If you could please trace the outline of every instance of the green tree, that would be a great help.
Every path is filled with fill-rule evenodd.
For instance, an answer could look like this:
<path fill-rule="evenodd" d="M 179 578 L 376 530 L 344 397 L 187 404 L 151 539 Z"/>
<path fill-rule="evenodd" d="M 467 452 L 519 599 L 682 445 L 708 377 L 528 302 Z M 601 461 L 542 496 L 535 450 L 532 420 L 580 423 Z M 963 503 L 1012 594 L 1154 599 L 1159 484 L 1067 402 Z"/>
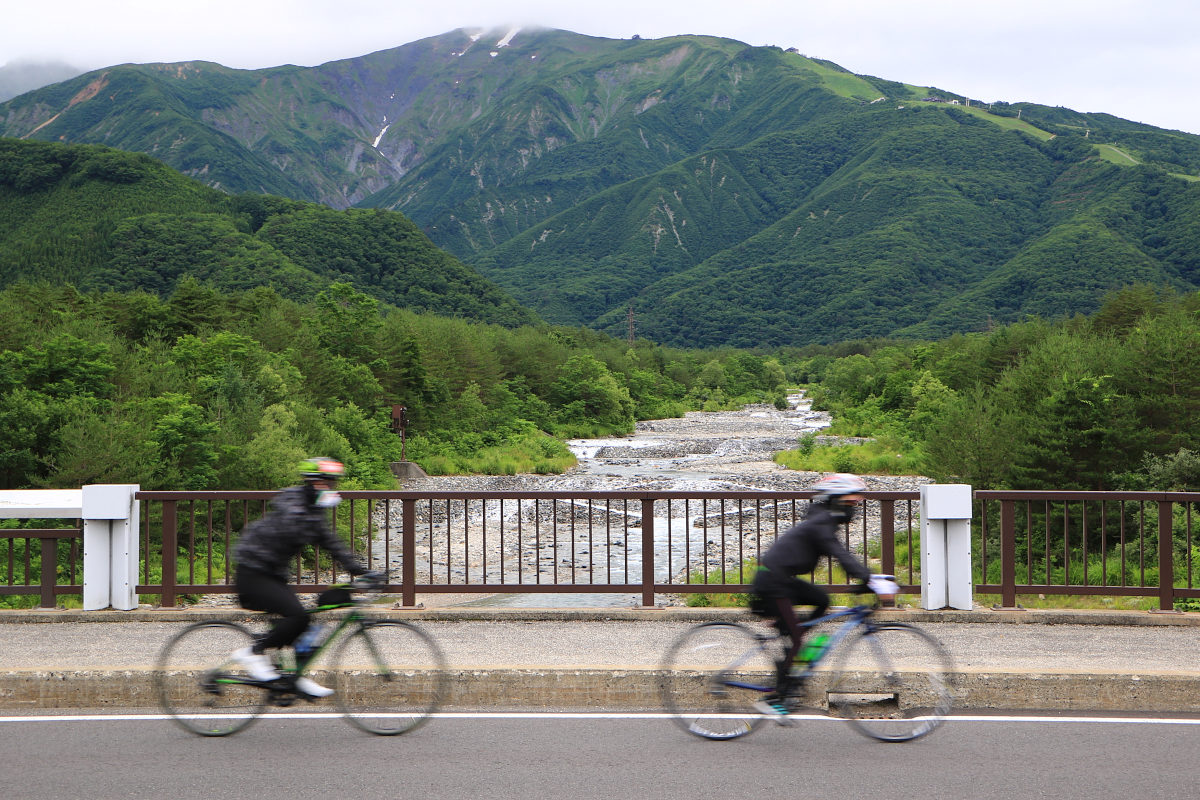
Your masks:
<path fill-rule="evenodd" d="M 1110 476 L 1121 470 L 1131 452 L 1141 452 L 1145 445 L 1129 399 L 1117 391 L 1110 376 L 1064 376 L 1049 388 L 1049 395 L 1036 402 L 1027 420 L 1028 432 L 1014 468 L 1014 479 L 1021 488 L 1048 488 L 1098 490 L 1111 489 Z"/>
<path fill-rule="evenodd" d="M 627 389 L 619 384 L 604 364 L 588 353 L 579 353 L 571 356 L 560 368 L 558 377 L 552 388 L 550 402 L 558 407 L 559 419 L 565 423 L 597 423 L 614 431 L 632 431 L 634 406 Z"/>
<path fill-rule="evenodd" d="M 999 408 L 983 385 L 978 385 L 971 390 L 948 398 L 940 406 L 937 415 L 929 420 L 925 440 L 927 474 L 939 480 L 954 480 L 968 483 L 977 488 L 990 489 L 1008 488 L 1017 444 L 1014 434 L 1019 430 L 1020 420 L 1014 415 Z"/>
<path fill-rule="evenodd" d="M 167 394 L 146 402 L 155 419 L 144 440 L 144 446 L 158 458 L 154 476 L 155 487 L 177 487 L 184 490 L 210 489 L 216 487 L 218 453 L 212 442 L 218 431 L 218 425 L 205 419 L 204 410 L 183 395 Z"/>

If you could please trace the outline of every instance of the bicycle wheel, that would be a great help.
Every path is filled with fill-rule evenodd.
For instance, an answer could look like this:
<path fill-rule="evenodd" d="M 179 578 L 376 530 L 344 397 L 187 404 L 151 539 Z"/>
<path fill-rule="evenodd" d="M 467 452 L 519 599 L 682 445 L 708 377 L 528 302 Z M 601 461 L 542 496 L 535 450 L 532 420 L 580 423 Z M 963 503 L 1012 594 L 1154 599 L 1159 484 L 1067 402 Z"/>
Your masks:
<path fill-rule="evenodd" d="M 748 734 L 761 724 L 763 716 L 751 706 L 774 688 L 775 670 L 773 649 L 767 645 L 770 640 L 739 624 L 724 622 L 709 622 L 687 629 L 669 648 L 662 663 L 660 689 L 664 708 L 685 731 L 707 739 L 723 740 L 736 738 Z"/>
<path fill-rule="evenodd" d="M 829 716 L 845 719 L 859 732 L 873 739 L 888 742 L 908 741 L 928 734 L 939 726 L 950 709 L 953 668 L 950 657 L 937 641 L 922 631 L 902 623 L 889 623 L 865 628 L 848 639 L 837 655 L 828 684 Z"/>
<path fill-rule="evenodd" d="M 365 623 L 342 640 L 334 660 L 337 705 L 349 722 L 369 733 L 380 735 L 398 735 L 415 729 L 439 708 L 445 697 L 448 680 L 443 654 L 433 638 L 416 626 L 402 621 L 380 620 Z"/>
<path fill-rule="evenodd" d="M 246 628 L 230 622 L 208 621 L 190 625 L 171 638 L 160 651 L 156 667 L 155 684 L 160 706 L 177 723 L 190 732 L 205 736 L 226 736 L 245 728 L 261 713 L 266 701 L 266 692 L 260 687 L 243 683 L 248 678 L 244 669 L 230 658 L 230 654 L 253 643 L 254 637 Z"/>

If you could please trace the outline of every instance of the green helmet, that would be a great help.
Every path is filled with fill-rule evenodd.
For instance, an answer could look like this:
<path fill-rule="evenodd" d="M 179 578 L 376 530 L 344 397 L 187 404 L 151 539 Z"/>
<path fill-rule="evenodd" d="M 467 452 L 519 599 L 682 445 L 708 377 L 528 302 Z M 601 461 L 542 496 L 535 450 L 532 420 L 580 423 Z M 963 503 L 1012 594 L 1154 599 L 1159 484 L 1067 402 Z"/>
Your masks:
<path fill-rule="evenodd" d="M 312 457 L 301 461 L 299 467 L 299 473 L 304 480 L 340 480 L 345 474 L 345 467 L 341 462 L 325 457 Z"/>

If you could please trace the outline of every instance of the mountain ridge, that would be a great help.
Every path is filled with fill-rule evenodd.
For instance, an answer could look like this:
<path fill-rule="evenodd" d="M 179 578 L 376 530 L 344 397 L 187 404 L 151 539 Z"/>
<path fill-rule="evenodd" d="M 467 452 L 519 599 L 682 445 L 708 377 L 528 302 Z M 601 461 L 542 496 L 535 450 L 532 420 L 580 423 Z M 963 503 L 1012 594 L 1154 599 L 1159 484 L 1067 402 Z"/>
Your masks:
<path fill-rule="evenodd" d="M 1200 174 L 1200 136 L 1164 131 L 1108 115 L 1005 102 L 980 107 L 961 94 L 855 74 L 829 61 L 706 35 L 616 41 L 550 29 L 455 30 L 413 43 L 316 66 L 236 70 L 202 62 L 114 67 L 22 96 L 0 106 L 0 134 L 89 141 L 149 152 L 189 176 L 229 192 L 260 191 L 327 204 L 400 210 L 432 239 L 553 323 L 592 326 L 620 335 L 633 305 L 640 333 L 667 344 L 752 346 L 820 342 L 880 335 L 944 335 L 1033 313 L 1059 315 L 1095 310 L 1105 292 L 1133 279 L 1191 289 L 1200 283 L 1193 242 L 1197 187 L 1174 176 Z M 100 79 L 105 89 L 83 96 Z"/>

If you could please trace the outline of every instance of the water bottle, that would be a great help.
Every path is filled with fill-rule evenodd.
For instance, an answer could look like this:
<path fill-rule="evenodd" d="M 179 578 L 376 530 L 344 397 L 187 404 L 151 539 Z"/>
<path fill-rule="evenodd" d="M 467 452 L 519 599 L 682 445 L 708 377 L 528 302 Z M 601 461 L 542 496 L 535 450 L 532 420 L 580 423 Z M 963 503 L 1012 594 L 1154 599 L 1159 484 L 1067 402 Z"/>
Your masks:
<path fill-rule="evenodd" d="M 800 661 L 810 664 L 816 662 L 823 654 L 829 642 L 829 636 L 826 634 L 817 634 L 810 639 L 803 649 L 799 657 Z"/>
<path fill-rule="evenodd" d="M 320 641 L 322 634 L 322 626 L 313 622 L 297 641 L 295 645 L 295 649 L 297 656 L 303 659 L 307 659 L 317 647 Z"/>

